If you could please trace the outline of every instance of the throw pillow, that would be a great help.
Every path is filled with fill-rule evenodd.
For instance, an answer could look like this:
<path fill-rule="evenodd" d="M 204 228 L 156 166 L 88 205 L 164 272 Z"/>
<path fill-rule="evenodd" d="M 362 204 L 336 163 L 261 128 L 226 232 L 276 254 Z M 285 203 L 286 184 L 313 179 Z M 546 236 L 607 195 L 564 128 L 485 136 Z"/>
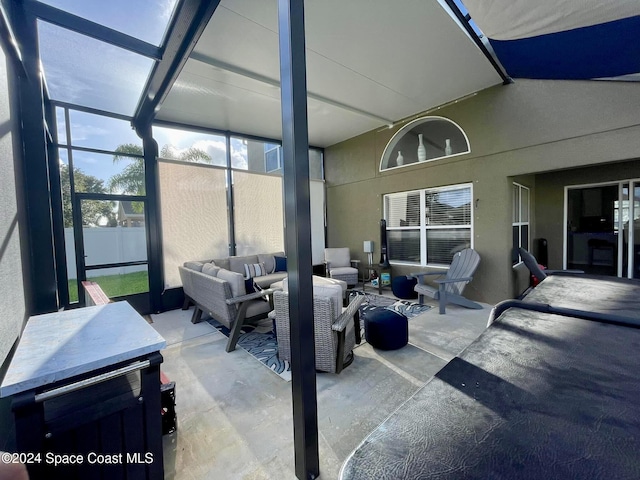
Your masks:
<path fill-rule="evenodd" d="M 276 256 L 274 257 L 275 261 L 275 272 L 278 272 L 287 271 L 287 257 L 282 257 Z"/>
<path fill-rule="evenodd" d="M 217 276 L 217 274 L 220 269 L 221 268 L 212 263 L 207 263 L 203 265 L 201 272 L 204 274 L 212 276 Z"/>
<path fill-rule="evenodd" d="M 248 294 L 256 292 L 255 285 L 253 278 L 249 278 L 244 280 L 245 284 L 245 288 L 246 294 Z"/>
<path fill-rule="evenodd" d="M 245 279 L 250 279 L 256 277 L 262 276 L 267 274 L 266 268 L 264 263 L 258 263 L 256 264 L 244 264 Z"/>

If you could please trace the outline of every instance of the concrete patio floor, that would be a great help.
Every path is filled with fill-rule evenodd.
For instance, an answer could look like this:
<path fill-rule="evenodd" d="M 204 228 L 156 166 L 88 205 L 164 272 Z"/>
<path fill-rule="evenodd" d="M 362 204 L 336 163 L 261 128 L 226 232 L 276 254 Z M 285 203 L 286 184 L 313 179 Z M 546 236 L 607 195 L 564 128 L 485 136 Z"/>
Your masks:
<path fill-rule="evenodd" d="M 195 325 L 190 323 L 191 311 L 176 310 L 152 316 L 154 328 L 167 340 L 162 369 L 176 384 L 177 432 L 164 437 L 165 479 L 295 479 L 292 415 L 291 385 L 240 348 L 230 353 L 225 352 L 226 338 L 206 322 Z M 409 320 L 409 345 L 396 351 L 377 350 L 365 343 L 355 349 L 355 361 L 339 375 L 317 373 L 320 479 L 338 479 L 340 467 L 353 449 L 374 429 L 452 358 L 479 336 L 485 328 L 491 307 L 486 304 L 482 310 L 470 310 L 448 305 L 446 315 L 439 315 L 437 307 Z"/>

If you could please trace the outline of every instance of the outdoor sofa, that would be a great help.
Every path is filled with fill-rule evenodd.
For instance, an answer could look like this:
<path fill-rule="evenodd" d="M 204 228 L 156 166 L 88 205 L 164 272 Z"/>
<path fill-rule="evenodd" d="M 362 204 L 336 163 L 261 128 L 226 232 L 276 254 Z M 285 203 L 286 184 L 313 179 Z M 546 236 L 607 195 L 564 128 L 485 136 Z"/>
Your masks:
<path fill-rule="evenodd" d="M 189 261 L 178 267 L 183 285 L 185 300 L 183 309 L 187 309 L 191 302 L 195 305 L 192 323 L 200 322 L 204 312 L 231 330 L 226 350 L 229 352 L 234 350 L 242 325 L 267 316 L 272 309 L 271 292 L 270 285 L 287 277 L 285 252 L 275 252 L 264 254 L 226 257 L 205 261 Z"/>

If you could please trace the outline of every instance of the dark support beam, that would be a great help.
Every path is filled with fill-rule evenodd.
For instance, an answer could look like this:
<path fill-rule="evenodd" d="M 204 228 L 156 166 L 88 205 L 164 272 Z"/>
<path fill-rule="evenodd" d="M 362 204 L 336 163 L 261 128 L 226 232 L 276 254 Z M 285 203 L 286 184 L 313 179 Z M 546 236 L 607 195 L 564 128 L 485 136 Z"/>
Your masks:
<path fill-rule="evenodd" d="M 50 188 L 50 192 L 54 238 L 55 258 L 59 302 L 61 306 L 68 307 L 69 303 L 69 293 L 68 276 L 66 262 L 66 252 L 61 181 L 60 172 L 59 157 L 56 145 L 58 144 L 57 131 L 57 125 L 55 111 L 55 107 L 49 104 L 45 111 L 48 126 L 53 140 L 48 145 L 48 149 Z"/>
<path fill-rule="evenodd" d="M 96 115 L 119 119 L 128 122 L 132 122 L 132 117 L 103 110 L 93 108 L 60 101 L 52 100 L 51 102 L 54 106 Z"/>
<path fill-rule="evenodd" d="M 508 84 L 513 83 L 513 80 L 506 74 L 504 69 L 498 62 L 492 53 L 491 54 L 469 22 L 471 18 L 469 15 L 464 15 L 457 6 L 454 0 L 444 0 L 460 22 L 475 43 L 486 57 L 503 80 L 503 84 Z"/>
<path fill-rule="evenodd" d="M 64 28 L 96 39 L 141 55 L 157 60 L 162 59 L 162 52 L 161 48 L 149 43 L 99 24 L 40 2 L 33 0 L 26 0 L 26 4 L 30 13 L 47 22 Z"/>
<path fill-rule="evenodd" d="M 296 476 L 300 479 L 316 479 L 319 474 L 319 461 L 313 306 L 312 267 L 308 143 L 307 100 L 305 55 L 304 0 L 279 0 L 278 9 L 282 121 L 286 234 L 286 247 L 288 262 L 289 313 L 290 320 L 292 390 L 295 463 Z"/>
<path fill-rule="evenodd" d="M 25 194 L 30 263 L 29 288 L 33 300 L 28 313 L 32 315 L 56 311 L 58 307 L 56 270 L 54 258 L 53 227 L 51 211 L 47 137 L 45 128 L 43 83 L 40 74 L 36 18 L 24 10 L 24 4 L 13 4 L 15 34 L 21 46 L 26 75 L 22 74 L 18 77 L 19 88 L 21 131 Z"/>
<path fill-rule="evenodd" d="M 164 310 L 162 304 L 162 293 L 164 289 L 163 254 L 162 245 L 161 210 L 158 186 L 159 182 L 158 161 L 159 151 L 157 143 L 152 136 L 152 128 L 150 123 L 145 129 L 137 130 L 137 134 L 142 138 L 144 155 L 145 187 L 146 198 L 145 207 L 145 217 L 146 221 L 148 270 L 150 301 L 152 311 L 158 313 Z"/>
<path fill-rule="evenodd" d="M 15 66 L 20 72 L 20 74 L 26 75 L 26 71 L 23 64 L 22 54 L 18 45 L 18 42 L 12 29 L 7 12 L 5 10 L 2 4 L 0 2 L 0 40 L 6 49 L 6 52 L 13 61 Z"/>
<path fill-rule="evenodd" d="M 233 178 L 233 174 L 231 156 L 231 149 L 230 136 L 227 132 L 225 135 L 226 147 L 226 178 L 227 188 L 226 192 L 227 196 L 228 222 L 228 238 L 229 242 L 228 251 L 229 256 L 236 256 L 235 218 Z"/>
<path fill-rule="evenodd" d="M 161 60 L 154 65 L 135 112 L 133 123 L 136 129 L 150 125 L 156 114 L 158 108 L 170 90 L 218 5 L 221 0 L 183 0 L 178 3 L 176 12 L 173 16 L 165 38 L 167 43 L 163 46 L 164 52 Z"/>

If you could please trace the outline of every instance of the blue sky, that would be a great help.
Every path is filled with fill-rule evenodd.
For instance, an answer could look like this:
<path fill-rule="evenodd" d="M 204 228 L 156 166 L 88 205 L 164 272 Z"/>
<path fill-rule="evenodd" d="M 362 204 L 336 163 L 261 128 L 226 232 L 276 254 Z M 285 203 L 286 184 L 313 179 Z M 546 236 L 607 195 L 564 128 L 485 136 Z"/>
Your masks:
<path fill-rule="evenodd" d="M 71 145 L 109 151 L 113 151 L 120 145 L 128 143 L 143 145 L 141 140 L 127 121 L 70 110 Z M 153 134 L 161 150 L 164 145 L 171 145 L 177 155 L 190 148 L 197 148 L 206 152 L 211 156 L 214 165 L 226 165 L 226 142 L 223 136 L 202 133 L 170 128 L 154 127 Z M 109 178 L 120 171 L 128 164 L 124 161 L 114 164 L 112 155 L 99 154 L 75 150 L 73 154 L 74 166 L 85 173 L 99 178 L 107 182 Z M 237 168 L 247 168 L 247 147 L 239 138 L 232 138 L 231 143 L 232 165 Z M 68 144 L 63 108 L 57 108 L 57 127 L 59 143 L 64 145 Z M 63 163 L 68 163 L 66 153 L 63 149 L 60 156 Z"/>
<path fill-rule="evenodd" d="M 153 44 L 159 46 L 171 15 L 178 0 L 39 0 L 42 2 L 73 14 L 106 26 Z"/>

